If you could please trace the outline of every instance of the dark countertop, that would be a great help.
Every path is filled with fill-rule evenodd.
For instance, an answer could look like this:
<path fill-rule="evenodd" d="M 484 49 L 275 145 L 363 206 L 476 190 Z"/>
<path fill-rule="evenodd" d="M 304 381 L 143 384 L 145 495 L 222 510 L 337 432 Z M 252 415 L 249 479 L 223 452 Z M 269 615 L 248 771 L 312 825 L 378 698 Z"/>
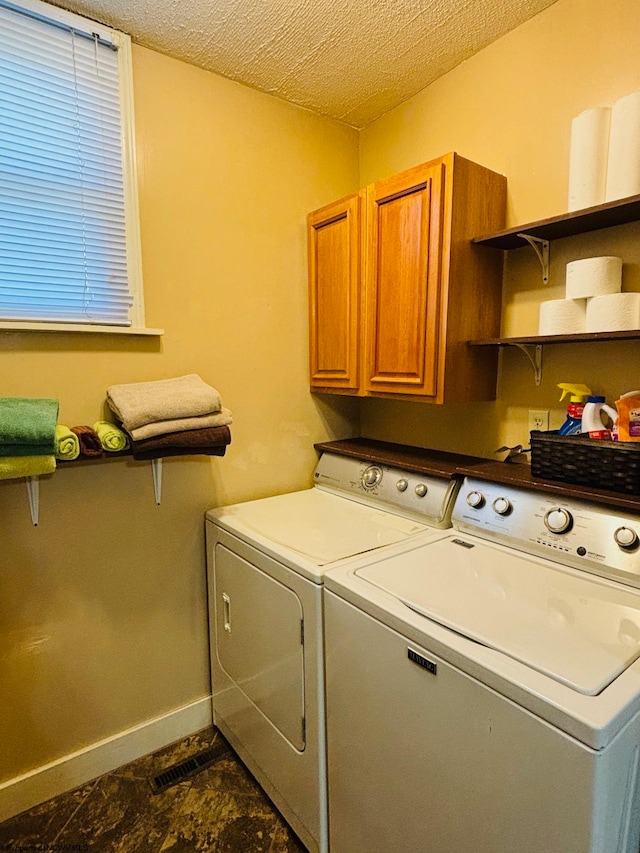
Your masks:
<path fill-rule="evenodd" d="M 484 462 L 483 458 L 428 449 L 365 438 L 351 438 L 319 443 L 313 446 L 319 451 L 327 451 L 368 461 L 403 468 L 409 471 L 446 477 L 451 477 L 462 466 L 470 466 Z"/>
<path fill-rule="evenodd" d="M 460 454 L 422 448 L 365 438 L 352 438 L 318 443 L 314 447 L 320 452 L 333 452 L 367 461 L 400 467 L 414 472 L 446 477 L 457 476 L 468 476 L 528 489 L 623 509 L 630 512 L 640 513 L 640 496 L 611 492 L 605 490 L 555 481 L 532 479 L 530 465 L 521 463 L 508 463 Z"/>

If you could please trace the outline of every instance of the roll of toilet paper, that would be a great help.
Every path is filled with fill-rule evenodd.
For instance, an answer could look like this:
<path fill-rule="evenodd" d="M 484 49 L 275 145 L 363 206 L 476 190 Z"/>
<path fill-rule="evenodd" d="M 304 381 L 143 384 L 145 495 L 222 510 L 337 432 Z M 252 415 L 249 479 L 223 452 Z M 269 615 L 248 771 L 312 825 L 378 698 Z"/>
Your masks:
<path fill-rule="evenodd" d="M 539 335 L 577 334 L 585 331 L 586 321 L 586 299 L 560 299 L 541 302 L 539 316 Z"/>
<path fill-rule="evenodd" d="M 566 299 L 573 299 L 588 298 L 608 294 L 620 293 L 622 282 L 622 259 L 618 257 L 607 256 L 576 260 L 567 264 L 566 273 Z"/>
<path fill-rule="evenodd" d="M 611 113 L 610 132 L 605 201 L 615 200 L 640 193 L 640 90 L 620 98 L 613 106 Z"/>
<path fill-rule="evenodd" d="M 573 211 L 603 203 L 605 199 L 611 109 L 607 107 L 585 110 L 573 119 L 571 131 L 569 177 L 568 210 Z"/>
<path fill-rule="evenodd" d="M 597 296 L 588 300 L 586 316 L 586 332 L 592 332 L 635 330 L 640 329 L 640 293 L 633 292 Z"/>

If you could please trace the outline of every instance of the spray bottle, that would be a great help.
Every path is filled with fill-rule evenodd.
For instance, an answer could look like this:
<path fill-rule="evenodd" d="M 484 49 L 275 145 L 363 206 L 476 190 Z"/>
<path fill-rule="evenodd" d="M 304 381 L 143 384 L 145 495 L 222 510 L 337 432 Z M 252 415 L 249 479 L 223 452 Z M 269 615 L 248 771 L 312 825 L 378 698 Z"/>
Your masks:
<path fill-rule="evenodd" d="M 561 402 L 567 394 L 571 394 L 567 412 L 567 416 L 565 421 L 558 432 L 559 435 L 576 435 L 582 432 L 582 418 L 585 400 L 591 395 L 591 391 L 587 386 L 582 384 L 561 383 L 557 385 L 562 391 Z"/>

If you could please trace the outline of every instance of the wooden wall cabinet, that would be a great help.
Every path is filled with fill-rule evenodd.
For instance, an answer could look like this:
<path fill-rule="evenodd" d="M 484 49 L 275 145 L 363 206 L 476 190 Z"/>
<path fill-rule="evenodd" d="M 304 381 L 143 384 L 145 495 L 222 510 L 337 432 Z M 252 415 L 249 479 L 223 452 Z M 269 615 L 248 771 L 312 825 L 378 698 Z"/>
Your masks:
<path fill-rule="evenodd" d="M 361 254 L 363 193 L 356 193 L 310 214 L 308 220 L 309 302 L 310 322 L 310 379 L 312 388 L 356 394 L 360 385 L 360 346 L 362 273 Z"/>
<path fill-rule="evenodd" d="M 500 328 L 502 261 L 496 252 L 471 244 L 472 237 L 504 226 L 507 179 L 453 153 L 375 183 L 365 190 L 309 215 L 309 243 L 311 390 L 445 403 L 495 399 L 498 352 L 467 346 L 469 339 L 496 336 Z"/>

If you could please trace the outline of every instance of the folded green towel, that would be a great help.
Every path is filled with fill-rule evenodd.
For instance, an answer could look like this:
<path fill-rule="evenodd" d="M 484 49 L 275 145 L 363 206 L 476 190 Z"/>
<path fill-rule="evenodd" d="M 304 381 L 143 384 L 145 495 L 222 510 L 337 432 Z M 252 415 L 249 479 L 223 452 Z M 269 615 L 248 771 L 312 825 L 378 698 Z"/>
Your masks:
<path fill-rule="evenodd" d="M 0 480 L 12 479 L 54 473 L 56 466 L 56 458 L 52 455 L 31 455 L 33 456 L 13 457 L 0 457 Z"/>
<path fill-rule="evenodd" d="M 55 430 L 58 413 L 58 401 L 51 399 L 27 398 L 0 398 L 0 457 L 52 455 L 56 453 L 56 435 Z"/>
<path fill-rule="evenodd" d="M 57 459 L 70 461 L 78 458 L 80 451 L 80 446 L 78 437 L 66 426 L 58 424 L 55 429 L 57 446 L 55 455 Z"/>
<path fill-rule="evenodd" d="M 105 421 L 99 421 L 93 424 L 93 428 L 98 435 L 100 439 L 102 446 L 105 451 L 113 452 L 122 451 L 128 448 L 130 444 L 128 436 L 118 427 L 113 423 Z"/>
<path fill-rule="evenodd" d="M 54 432 L 54 445 L 53 450 L 50 443 L 29 445 L 30 444 L 6 444 L 0 443 L 0 455 L 7 457 L 23 457 L 49 455 L 55 454 L 56 445 Z"/>

